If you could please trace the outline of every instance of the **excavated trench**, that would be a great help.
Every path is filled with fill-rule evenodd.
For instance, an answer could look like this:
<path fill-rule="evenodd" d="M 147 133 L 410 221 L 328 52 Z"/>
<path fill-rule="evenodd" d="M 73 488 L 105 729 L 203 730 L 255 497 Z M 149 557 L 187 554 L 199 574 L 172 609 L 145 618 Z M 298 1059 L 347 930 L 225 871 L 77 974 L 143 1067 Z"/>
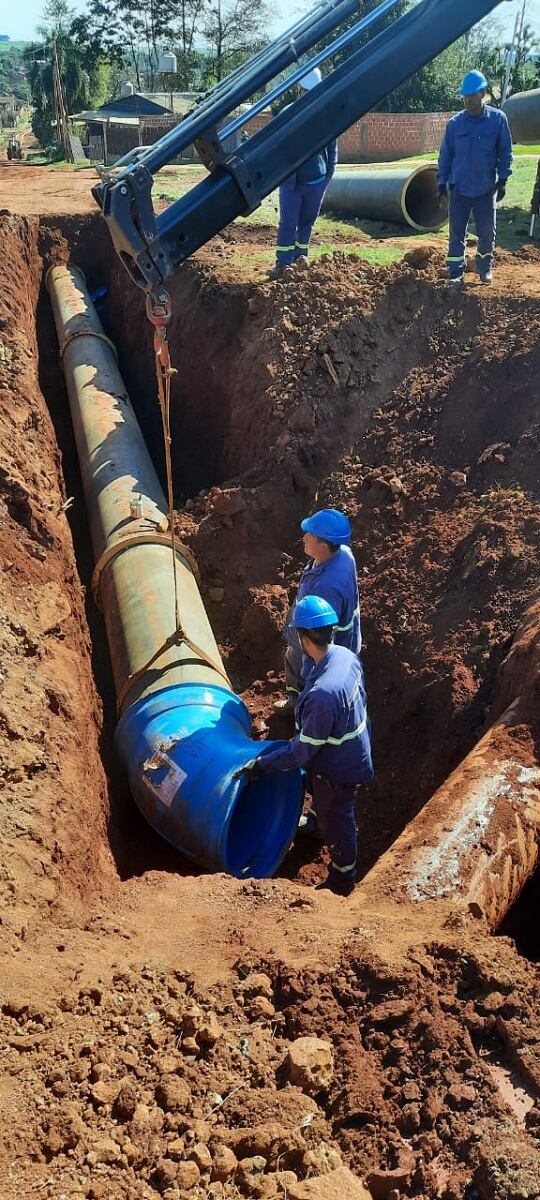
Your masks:
<path fill-rule="evenodd" d="M 540 543 L 539 431 L 536 392 L 540 368 L 538 320 L 520 297 L 494 299 L 485 311 L 475 294 L 458 301 L 439 286 L 428 256 L 423 266 L 378 271 L 339 257 L 267 289 L 228 281 L 226 267 L 202 256 L 173 280 L 174 456 L 178 529 L 199 559 L 203 596 L 235 686 L 244 693 L 260 733 L 287 734 L 274 714 L 281 658 L 280 628 L 301 567 L 297 522 L 314 504 L 342 504 L 351 513 L 363 591 L 365 659 L 378 780 L 360 799 L 360 866 L 365 874 L 476 743 L 487 728 L 501 666 L 537 586 Z M 13 1066 L 13 1103 L 30 1113 L 28 1195 L 37 1186 L 68 1194 L 136 1200 L 165 1188 L 175 1114 L 145 1133 L 130 1125 L 138 1157 L 123 1162 L 107 1137 L 118 1134 L 118 1107 L 107 1102 L 107 1071 L 86 1081 L 85 1064 L 111 1062 L 120 1079 L 136 1061 L 136 1087 L 158 1088 L 163 1052 L 179 1055 L 172 1009 L 189 995 L 220 1013 L 228 1035 L 198 1061 L 185 1060 L 195 1117 L 207 1114 L 209 1095 L 226 1094 L 221 1134 L 243 1155 L 263 1154 L 272 1173 L 291 1166 L 302 1178 L 328 1170 L 329 1138 L 376 1195 L 511 1200 L 536 1196 L 537 1158 L 530 1143 L 540 1127 L 537 982 L 525 959 L 538 960 L 536 873 L 493 939 L 452 921 L 395 962 L 383 962 L 359 919 L 338 967 L 299 969 L 267 963 L 271 1020 L 251 1010 L 250 971 L 262 964 L 242 947 L 232 996 L 223 986 L 197 993 L 185 972 L 153 965 L 128 970 L 127 948 L 111 987 L 80 987 L 79 966 L 56 1013 L 25 1001 L 1 1006 L 9 1063 L 24 1049 L 26 1070 Z M 97 219 L 38 222 L 4 221 L 7 284 L 0 314 L 0 650 L 1 890 L 3 935 L 19 952 L 48 921 L 92 931 L 96 904 L 118 892 L 118 880 L 146 876 L 151 897 L 154 871 L 194 874 L 137 816 L 111 747 L 117 713 L 103 626 L 90 594 L 91 550 L 65 390 L 43 274 L 51 262 L 73 258 L 86 272 L 90 289 L 107 288 L 103 317 L 158 471 L 163 467 L 151 348 L 141 297 L 112 258 L 106 233 Z M 335 1079 L 313 1102 L 296 1089 L 276 1089 L 287 1039 L 314 1034 L 331 1039 L 337 1052 Z M 289 857 L 282 873 L 308 884 L 321 875 L 324 864 Z M 282 887 L 253 888 L 253 926 Z M 417 918 L 411 905 L 394 908 L 388 941 Z M 515 735 L 530 753 L 538 743 L 538 721 L 532 718 Z M 87 1142 L 105 1155 L 93 1176 L 84 1156 Z M 371 906 L 378 920 L 391 892 L 390 886 Z M 234 944 L 236 926 L 223 928 Z"/>
<path fill-rule="evenodd" d="M 508 360 L 498 352 L 477 389 L 464 396 L 464 357 L 488 355 L 477 329 L 483 318 L 474 299 L 458 307 L 427 278 L 342 266 L 343 281 L 321 265 L 311 296 L 302 274 L 296 292 L 230 284 L 204 260 L 187 265 L 172 282 L 171 354 L 178 371 L 173 387 L 173 452 L 179 527 L 200 560 L 203 595 L 238 691 L 243 690 L 262 730 L 279 737 L 289 732 L 272 713 L 281 658 L 280 626 L 299 571 L 298 519 L 317 502 L 343 504 L 353 517 L 364 589 L 365 656 L 378 780 L 362 799 L 360 866 L 365 873 L 475 743 L 485 722 L 495 675 L 534 583 L 533 556 L 538 537 L 538 512 L 529 495 L 534 466 L 527 454 L 534 414 L 535 348 L 515 344 Z M 66 497 L 75 497 L 67 512 L 90 635 L 86 690 L 95 688 L 96 756 L 87 773 L 99 780 L 98 829 L 105 832 L 121 879 L 156 869 L 193 873 L 148 828 L 136 812 L 118 769 L 111 742 L 116 722 L 115 700 L 102 623 L 90 596 L 91 552 L 68 407 L 48 298 L 41 283 L 37 313 L 39 380 L 62 458 Z M 102 320 L 118 349 L 121 369 L 157 468 L 163 474 L 161 430 L 155 391 L 150 333 L 141 296 L 112 257 L 106 233 L 98 218 L 42 223 L 40 231 L 19 228 L 23 258 L 35 288 L 43 267 L 69 256 L 85 270 L 90 289 L 106 289 Z M 504 417 L 503 433 L 495 438 L 496 418 L 488 406 L 498 383 L 519 369 L 524 402 Z M 310 883 L 320 875 L 322 864 L 290 856 L 283 873 Z M 458 512 L 467 475 L 475 476 L 473 499 Z M 453 374 L 447 351 L 457 344 L 463 357 Z M 496 459 L 512 478 L 505 488 L 496 479 Z M 521 315 L 506 308 L 518 329 Z"/>

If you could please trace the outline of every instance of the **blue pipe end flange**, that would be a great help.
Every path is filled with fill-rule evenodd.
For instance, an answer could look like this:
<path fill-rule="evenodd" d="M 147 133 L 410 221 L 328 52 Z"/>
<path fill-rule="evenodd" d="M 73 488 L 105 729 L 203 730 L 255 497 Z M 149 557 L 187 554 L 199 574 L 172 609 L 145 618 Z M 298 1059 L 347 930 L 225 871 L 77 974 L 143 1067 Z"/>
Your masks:
<path fill-rule="evenodd" d="M 243 702 L 226 688 L 187 684 L 167 688 L 135 703 L 120 719 L 116 732 L 117 749 L 126 770 L 133 797 L 149 824 L 180 852 L 209 870 L 225 872 L 236 877 L 269 877 L 277 870 L 293 839 L 302 807 L 304 786 L 301 771 L 265 775 L 250 784 L 235 775 L 266 743 L 252 741 L 250 716 Z"/>

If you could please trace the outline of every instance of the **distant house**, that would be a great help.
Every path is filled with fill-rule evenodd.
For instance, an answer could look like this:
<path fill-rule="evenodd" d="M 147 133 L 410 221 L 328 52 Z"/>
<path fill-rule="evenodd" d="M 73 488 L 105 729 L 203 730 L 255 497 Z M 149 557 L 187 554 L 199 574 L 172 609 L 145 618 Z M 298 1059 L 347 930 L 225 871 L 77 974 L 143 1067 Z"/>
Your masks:
<path fill-rule="evenodd" d="M 128 96 L 113 100 L 94 110 L 71 115 L 70 120 L 87 126 L 87 132 L 82 138 L 88 158 L 109 166 L 137 147 L 152 145 L 194 109 L 199 97 L 192 93 L 173 93 L 169 97 L 169 107 L 159 101 L 166 98 L 166 93 L 134 93 Z M 231 152 L 239 147 L 242 133 L 238 132 L 223 141 L 224 150 Z M 181 161 L 200 161 L 193 145 L 182 150 Z"/>
<path fill-rule="evenodd" d="M 150 144 L 147 138 L 147 125 L 157 126 L 157 133 L 153 136 L 152 141 L 156 140 L 177 123 L 178 118 L 171 113 L 170 109 L 154 101 L 139 93 L 134 93 L 108 102 L 97 109 L 70 115 L 72 121 L 86 126 L 86 136 L 82 138 L 89 158 L 110 165 L 131 150 L 141 145 Z"/>

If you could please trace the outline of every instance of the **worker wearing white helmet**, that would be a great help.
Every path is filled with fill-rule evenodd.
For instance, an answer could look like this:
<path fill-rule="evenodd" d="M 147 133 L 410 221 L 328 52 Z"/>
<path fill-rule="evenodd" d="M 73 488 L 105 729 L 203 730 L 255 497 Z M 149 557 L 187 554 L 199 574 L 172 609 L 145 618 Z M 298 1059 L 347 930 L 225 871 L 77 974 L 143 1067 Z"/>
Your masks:
<path fill-rule="evenodd" d="M 280 218 L 276 249 L 276 266 L 268 273 L 270 278 L 278 278 L 284 269 L 308 254 L 313 227 L 319 213 L 325 191 L 334 173 L 337 160 L 337 141 L 333 140 L 305 163 L 280 186 Z M 321 83 L 322 77 L 319 68 L 312 68 L 299 83 L 303 91 L 311 91 Z"/>

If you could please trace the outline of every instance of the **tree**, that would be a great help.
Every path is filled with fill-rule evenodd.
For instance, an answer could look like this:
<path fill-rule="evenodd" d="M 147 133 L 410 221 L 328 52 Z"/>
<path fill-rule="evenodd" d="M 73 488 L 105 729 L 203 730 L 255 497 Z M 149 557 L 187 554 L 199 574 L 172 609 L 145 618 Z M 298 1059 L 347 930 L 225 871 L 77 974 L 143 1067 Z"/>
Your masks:
<path fill-rule="evenodd" d="M 505 66 L 505 49 L 502 29 L 490 16 L 428 63 L 381 101 L 377 108 L 381 111 L 452 111 L 462 106 L 458 94 L 459 83 L 465 71 L 473 67 L 483 70 L 492 86 L 495 102 L 500 97 Z M 512 87 L 514 91 L 533 86 L 537 71 L 531 53 L 535 46 L 534 34 L 530 23 L 524 20 L 512 75 Z M 335 66 L 353 54 L 374 35 L 370 28 L 332 59 Z M 376 32 L 391 24 L 411 7 L 411 0 L 403 0 L 374 27 Z M 365 0 L 362 11 L 363 16 L 377 7 L 379 0 Z M 534 0 L 524 0 L 523 8 L 525 16 L 533 11 Z M 356 17 L 349 20 L 349 27 L 356 21 Z"/>
<path fill-rule="evenodd" d="M 33 108 L 32 119 L 32 129 L 37 139 L 45 149 L 56 143 L 56 135 L 52 56 L 53 52 L 52 43 L 46 45 L 31 45 L 26 53 L 34 55 L 29 64 L 29 70 Z M 90 101 L 90 82 L 76 47 L 67 34 L 61 34 L 54 39 L 58 61 L 68 112 L 74 112 L 81 108 L 87 108 Z"/>
<path fill-rule="evenodd" d="M 226 74 L 259 49 L 267 40 L 267 30 L 274 16 L 274 9 L 264 0 L 212 0 L 206 12 L 203 34 L 208 51 L 207 68 L 208 83 L 219 82 Z"/>
<path fill-rule="evenodd" d="M 100 48 L 102 53 L 114 61 L 127 62 L 133 69 L 138 90 L 142 90 L 144 72 L 148 74 L 149 89 L 153 89 L 159 58 L 159 48 L 165 42 L 170 43 L 173 37 L 175 0 L 88 0 L 87 12 L 75 21 L 71 28 L 86 45 Z"/>
<path fill-rule="evenodd" d="M 194 90 L 198 83 L 205 58 L 197 47 L 197 43 L 201 30 L 201 23 L 207 4 L 207 0 L 173 0 L 171 7 L 174 32 L 173 37 L 173 44 L 178 62 L 178 71 L 174 81 L 174 86 L 180 90 Z"/>
<path fill-rule="evenodd" d="M 30 94 L 26 64 L 23 59 L 23 54 L 21 48 L 13 46 L 8 42 L 0 44 L 0 95 L 13 94 L 16 100 L 25 104 L 29 102 Z"/>
<path fill-rule="evenodd" d="M 75 16 L 75 10 L 64 0 L 47 0 L 44 6 L 41 16 L 41 22 L 37 29 L 38 35 L 44 39 L 56 37 L 60 35 L 68 33 L 73 20 Z"/>
<path fill-rule="evenodd" d="M 46 41 L 26 48 L 25 55 L 28 65 L 33 108 L 32 129 L 40 144 L 46 148 L 56 143 L 56 134 L 52 58 L 55 48 L 68 114 L 101 103 L 107 96 L 109 67 L 99 47 L 79 44 L 71 34 L 74 12 L 64 0 L 48 0 L 43 12 L 40 30 Z"/>

